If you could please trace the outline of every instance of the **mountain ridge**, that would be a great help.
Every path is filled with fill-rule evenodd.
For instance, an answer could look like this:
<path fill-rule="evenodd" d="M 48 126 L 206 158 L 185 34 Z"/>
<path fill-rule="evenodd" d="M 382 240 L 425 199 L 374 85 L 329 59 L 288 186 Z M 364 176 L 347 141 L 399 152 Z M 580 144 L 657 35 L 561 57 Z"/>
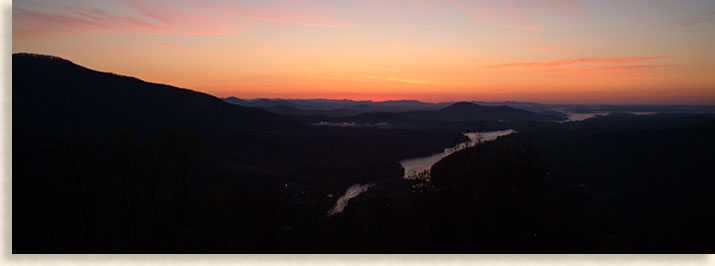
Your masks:
<path fill-rule="evenodd" d="M 97 129 L 117 127 L 142 128 L 154 131 L 170 128 L 193 128 L 197 130 L 213 131 L 223 129 L 231 131 L 263 131 L 278 130 L 299 127 L 300 123 L 288 118 L 255 108 L 234 105 L 208 94 L 174 86 L 143 81 L 137 78 L 93 70 L 76 64 L 69 60 L 54 56 L 24 53 L 13 54 L 14 113 L 23 114 L 24 119 L 15 123 L 23 127 L 47 130 L 67 129 L 64 124 L 73 125 L 77 128 L 92 128 Z"/>

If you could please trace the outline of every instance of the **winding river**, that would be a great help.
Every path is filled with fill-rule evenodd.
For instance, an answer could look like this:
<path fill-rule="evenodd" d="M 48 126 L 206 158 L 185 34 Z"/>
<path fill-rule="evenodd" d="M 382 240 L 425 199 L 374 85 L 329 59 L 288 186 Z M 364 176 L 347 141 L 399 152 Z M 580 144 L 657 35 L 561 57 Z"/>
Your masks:
<path fill-rule="evenodd" d="M 445 148 L 443 152 L 438 153 L 428 156 L 415 158 L 411 158 L 400 161 L 400 163 L 405 170 L 404 178 L 409 179 L 416 178 L 419 174 L 428 172 L 434 164 L 450 154 L 468 147 L 472 147 L 480 142 L 491 141 L 496 139 L 499 137 L 515 133 L 516 131 L 512 129 L 507 130 L 484 132 L 468 132 L 463 134 L 469 138 L 469 140 L 449 148 Z"/>
<path fill-rule="evenodd" d="M 417 174 L 429 171 L 433 164 L 445 157 L 457 151 L 474 146 L 481 142 L 496 140 L 498 137 L 508 135 L 517 131 L 510 129 L 506 130 L 487 132 L 468 132 L 463 134 L 469 138 L 469 140 L 449 148 L 445 148 L 443 152 L 424 157 L 406 159 L 399 162 L 405 170 L 405 178 L 410 179 L 415 178 Z M 346 190 L 345 194 L 338 199 L 335 205 L 325 216 L 331 216 L 342 212 L 350 200 L 367 191 L 373 184 L 354 184 Z"/>

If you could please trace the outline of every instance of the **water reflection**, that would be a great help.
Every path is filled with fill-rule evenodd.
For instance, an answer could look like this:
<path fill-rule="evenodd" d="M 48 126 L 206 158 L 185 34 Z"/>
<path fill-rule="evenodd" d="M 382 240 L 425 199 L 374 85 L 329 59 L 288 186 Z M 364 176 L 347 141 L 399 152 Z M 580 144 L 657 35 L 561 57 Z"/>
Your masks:
<path fill-rule="evenodd" d="M 328 211 L 327 216 L 331 216 L 338 213 L 342 212 L 348 204 L 349 200 L 356 197 L 362 193 L 368 190 L 368 188 L 375 184 L 367 184 L 363 185 L 359 184 L 354 184 L 347 189 L 344 195 L 339 198 L 338 199 L 335 205 L 332 209 Z"/>
<path fill-rule="evenodd" d="M 434 164 L 443 158 L 455 152 L 468 147 L 471 147 L 481 142 L 496 140 L 498 137 L 507 135 L 517 132 L 512 129 L 488 132 L 473 132 L 463 133 L 470 139 L 467 141 L 450 148 L 445 148 L 443 152 L 424 157 L 406 159 L 399 162 L 405 170 L 405 179 L 413 179 L 422 175 L 426 175 Z"/>

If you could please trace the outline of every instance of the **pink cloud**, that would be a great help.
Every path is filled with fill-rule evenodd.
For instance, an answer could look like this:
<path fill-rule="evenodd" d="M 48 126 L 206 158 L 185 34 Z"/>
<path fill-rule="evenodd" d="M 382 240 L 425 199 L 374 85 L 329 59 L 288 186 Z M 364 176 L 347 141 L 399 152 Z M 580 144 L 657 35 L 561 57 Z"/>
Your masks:
<path fill-rule="evenodd" d="M 22 39 L 50 38 L 60 36 L 66 33 L 78 34 L 90 32 L 108 31 L 130 33 L 150 33 L 154 34 L 163 33 L 167 33 L 168 29 L 145 21 L 134 18 L 114 15 L 98 9 L 93 9 L 73 8 L 72 11 L 66 14 L 57 14 L 31 11 L 20 8 L 13 8 L 13 38 Z"/>
<path fill-rule="evenodd" d="M 207 57 L 228 61 L 232 60 L 231 58 L 227 57 L 221 56 L 201 50 L 197 49 L 188 48 L 177 46 L 161 43 L 142 40 L 136 40 L 137 42 L 149 44 L 160 47 L 187 52 Z"/>
<path fill-rule="evenodd" d="M 89 8 L 60 4 L 37 4 L 43 7 L 36 9 L 13 8 L 13 37 L 17 40 L 40 39 L 50 39 L 70 35 L 83 35 L 101 33 L 122 33 L 164 35 L 172 34 L 201 36 L 234 34 L 238 33 L 253 21 L 258 21 L 328 28 L 344 28 L 353 26 L 349 23 L 321 14 L 332 14 L 328 5 L 309 0 L 299 0 L 287 2 L 281 1 L 271 4 L 260 3 L 252 5 L 229 2 L 217 4 L 188 0 L 177 0 L 169 5 L 151 1 L 133 0 L 121 1 L 129 10 L 109 5 L 98 8 Z"/>
<path fill-rule="evenodd" d="M 470 17 L 475 20 L 482 23 L 490 23 L 497 19 L 497 9 L 493 7 L 489 7 L 484 4 L 483 1 L 476 1 L 469 3 L 465 3 L 462 1 L 449 1 L 454 5 L 459 8 L 462 12 Z"/>
<path fill-rule="evenodd" d="M 161 5 L 151 1 L 135 0 L 128 0 L 124 3 L 139 14 L 155 21 L 178 33 L 189 35 L 222 35 L 236 33 L 240 22 L 235 19 L 232 20 L 223 16 L 198 12 L 194 10 L 183 10 L 179 7 L 186 6 L 178 0 L 176 5 Z M 211 29 L 211 31 L 207 31 L 203 29 Z"/>
<path fill-rule="evenodd" d="M 32 11 L 17 7 L 13 8 L 13 38 L 18 40 L 37 39 L 48 39 L 61 37 L 67 34 L 80 35 L 104 32 L 160 35 L 172 34 L 189 35 L 220 35 L 234 33 L 233 31 L 202 31 L 198 29 L 185 29 L 173 27 L 141 18 L 114 14 L 101 9 L 94 8 L 90 9 L 86 8 L 62 6 L 57 12 L 46 12 Z"/>
<path fill-rule="evenodd" d="M 591 58 L 569 59 L 546 61 L 533 61 L 517 62 L 487 66 L 487 68 L 515 68 L 524 69 L 524 73 L 571 73 L 576 74 L 581 73 L 585 74 L 590 73 L 613 72 L 632 73 L 631 71 L 664 68 L 676 66 L 671 64 L 637 64 L 639 63 L 668 57 L 662 56 L 645 56 L 643 57 L 623 57 Z M 595 65 L 606 65 L 608 66 L 586 67 Z"/>
<path fill-rule="evenodd" d="M 571 65 L 581 65 L 604 64 L 623 64 L 634 63 L 651 60 L 666 58 L 665 56 L 648 56 L 646 57 L 621 57 L 599 58 L 564 59 L 563 60 L 545 61 L 514 62 L 510 63 L 486 66 L 489 68 L 497 68 L 520 67 L 547 67 Z"/>
<path fill-rule="evenodd" d="M 710 11 L 697 16 L 687 18 L 675 21 L 670 22 L 665 24 L 665 27 L 669 28 L 686 27 L 698 25 L 706 23 L 710 23 L 715 24 L 715 11 Z"/>
<path fill-rule="evenodd" d="M 539 26 L 533 25 L 527 22 L 527 21 L 523 16 L 524 12 L 520 9 L 507 9 L 511 20 L 510 25 L 513 28 L 525 31 L 536 32 L 544 32 L 549 30 L 548 28 Z"/>
<path fill-rule="evenodd" d="M 466 15 L 481 23 L 485 23 L 505 26 L 516 30 L 534 32 L 544 32 L 552 29 L 534 22 L 544 18 L 548 18 L 556 16 L 579 16 L 583 14 L 583 10 L 579 1 L 569 0 L 535 0 L 526 2 L 518 1 L 494 1 L 484 0 L 472 1 L 450 0 L 442 0 L 456 7 Z"/>
<path fill-rule="evenodd" d="M 533 71 L 534 72 L 548 72 L 571 73 L 584 73 L 599 72 L 620 71 L 643 70 L 647 69 L 666 68 L 675 66 L 677 65 L 625 65 L 621 66 L 600 67 L 596 68 L 552 68 Z"/>
<path fill-rule="evenodd" d="M 197 6 L 226 15 L 237 16 L 242 18 L 275 23 L 306 26 L 328 28 L 347 28 L 352 27 L 352 24 L 327 16 L 311 10 L 325 10 L 325 6 L 309 1 L 304 0 L 299 2 L 303 4 L 300 9 L 296 8 L 282 7 L 285 5 L 277 5 L 269 7 L 262 7 L 258 5 L 252 5 L 236 3 L 212 3 L 196 1 L 191 1 Z"/>
<path fill-rule="evenodd" d="M 263 21 L 277 23 L 297 25 L 328 28 L 347 28 L 352 26 L 348 23 L 327 19 L 323 17 L 307 14 L 302 14 L 284 10 L 274 10 L 270 11 L 266 10 L 252 10 L 248 11 L 238 10 L 226 10 L 225 13 L 241 16 L 247 18 Z"/>
<path fill-rule="evenodd" d="M 479 22 L 483 22 L 486 20 L 481 16 L 476 14 L 476 12 L 475 12 L 470 9 L 463 6 L 459 6 L 459 8 L 462 12 L 470 17 L 475 20 Z"/>

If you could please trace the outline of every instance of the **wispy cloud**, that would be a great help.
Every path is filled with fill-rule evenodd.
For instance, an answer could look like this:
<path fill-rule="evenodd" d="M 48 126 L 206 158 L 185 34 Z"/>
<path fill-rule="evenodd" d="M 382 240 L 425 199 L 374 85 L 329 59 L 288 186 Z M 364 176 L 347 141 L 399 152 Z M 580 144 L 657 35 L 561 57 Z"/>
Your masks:
<path fill-rule="evenodd" d="M 665 56 L 648 56 L 644 57 L 619 57 L 597 58 L 566 59 L 549 61 L 538 61 L 516 62 L 486 66 L 489 68 L 497 68 L 520 67 L 549 67 L 571 65 L 582 65 L 605 64 L 625 64 L 636 63 L 651 60 L 666 58 Z"/>
<path fill-rule="evenodd" d="M 709 23 L 715 25 L 715 11 L 709 11 L 696 16 L 694 16 L 673 21 L 665 24 L 665 27 L 670 28 L 688 27 L 693 26 Z"/>
<path fill-rule="evenodd" d="M 518 1 L 492 1 L 488 0 L 476 1 L 446 0 L 442 0 L 458 8 L 464 14 L 481 23 L 506 26 L 505 27 L 522 31 L 537 32 L 542 32 L 551 31 L 550 27 L 540 25 L 536 22 L 542 18 L 558 16 L 574 16 L 582 14 L 582 10 L 580 1 L 564 0 L 548 0 Z"/>
<path fill-rule="evenodd" d="M 161 43 L 143 40 L 135 40 L 138 42 L 142 43 L 149 44 L 160 47 L 167 48 L 175 50 L 187 52 L 199 55 L 216 59 L 224 60 L 228 61 L 232 60 L 231 58 L 218 55 L 201 50 L 198 49 L 188 48 L 172 45 Z"/>
<path fill-rule="evenodd" d="M 545 27 L 533 25 L 528 22 L 527 21 L 522 14 L 523 14 L 523 11 L 519 11 L 512 9 L 507 9 L 511 20 L 510 25 L 513 28 L 525 31 L 536 32 L 543 32 L 551 30 Z"/>
<path fill-rule="evenodd" d="M 352 27 L 350 23 L 332 17 L 331 10 L 327 5 L 308 0 L 280 1 L 270 4 L 259 2 L 255 4 L 228 2 L 222 3 L 214 1 L 176 0 L 170 4 L 139 0 L 123 0 L 117 5 L 106 4 L 91 8 L 62 3 L 47 3 L 40 6 L 13 7 L 13 38 L 17 40 L 61 38 L 68 35 L 77 36 L 100 33 L 120 33 L 162 35 L 191 35 L 200 36 L 236 34 L 255 21 L 328 28 L 343 28 Z"/>
<path fill-rule="evenodd" d="M 17 7 L 13 7 L 13 37 L 19 40 L 34 39 L 50 39 L 64 36 L 68 34 L 75 35 L 91 34 L 100 32 L 163 35 L 169 34 L 190 35 L 219 35 L 233 33 L 226 31 L 219 32 L 211 31 L 191 30 L 171 27 L 139 17 L 115 14 L 101 9 L 64 6 L 54 12 L 40 11 L 33 11 Z"/>
<path fill-rule="evenodd" d="M 268 22 L 315 27 L 330 28 L 347 28 L 353 25 L 344 22 L 327 19 L 323 17 L 297 13 L 283 10 L 264 11 L 224 10 L 223 12 L 248 18 Z"/>
<path fill-rule="evenodd" d="M 124 3 L 132 9 L 141 15 L 179 33 L 189 35 L 223 35 L 237 33 L 241 21 L 234 19 L 230 19 L 213 13 L 197 12 L 195 8 L 192 10 L 185 10 L 192 7 L 191 3 L 184 3 L 180 0 L 176 0 L 176 5 L 163 5 L 152 1 L 134 0 L 128 0 Z M 212 29 L 209 31 L 204 29 Z"/>
<path fill-rule="evenodd" d="M 612 66 L 607 67 L 587 68 L 553 68 L 538 70 L 532 72 L 537 72 L 566 73 L 587 73 L 598 72 L 619 71 L 640 70 L 649 69 L 666 68 L 676 66 L 671 64 L 666 65 L 634 65 Z"/>
<path fill-rule="evenodd" d="M 13 8 L 13 38 L 24 39 L 46 38 L 69 33 L 75 34 L 88 32 L 107 31 L 129 33 L 145 32 L 152 33 L 165 33 L 169 30 L 165 28 L 142 20 L 130 17 L 114 15 L 99 9 L 72 8 L 70 12 L 60 14 L 32 11 L 20 8 Z"/>
<path fill-rule="evenodd" d="M 246 19 L 251 19 L 259 21 L 275 23 L 326 28 L 348 28 L 354 26 L 347 22 L 328 16 L 322 14 L 318 11 L 312 11 L 317 9 L 325 10 L 326 6 L 309 1 L 299 1 L 303 4 L 302 9 L 282 7 L 287 3 L 278 4 L 269 7 L 258 5 L 253 5 L 241 3 L 230 2 L 214 3 L 216 2 L 193 1 L 194 4 L 202 8 L 227 15 L 236 16 Z"/>
<path fill-rule="evenodd" d="M 567 59 L 547 61 L 532 61 L 516 62 L 486 66 L 486 68 L 495 69 L 515 69 L 520 73 L 561 73 L 576 74 L 617 72 L 621 72 L 665 68 L 677 66 L 673 64 L 643 64 L 643 62 L 660 59 L 667 58 L 666 56 L 643 56 L 639 57 L 614 57 L 592 58 Z"/>

